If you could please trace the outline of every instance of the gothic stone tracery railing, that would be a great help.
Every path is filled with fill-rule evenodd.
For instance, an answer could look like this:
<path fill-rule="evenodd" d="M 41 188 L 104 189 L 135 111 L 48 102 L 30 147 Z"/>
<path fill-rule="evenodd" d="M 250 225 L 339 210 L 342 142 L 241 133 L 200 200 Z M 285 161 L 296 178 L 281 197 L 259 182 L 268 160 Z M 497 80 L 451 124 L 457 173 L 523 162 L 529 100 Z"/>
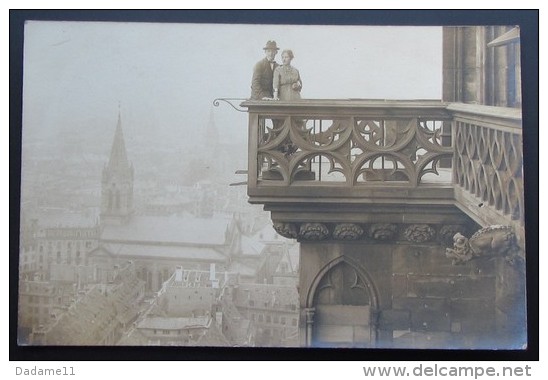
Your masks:
<path fill-rule="evenodd" d="M 523 219 L 523 191 L 520 111 L 497 107 L 474 106 L 461 104 L 448 104 L 437 101 L 311 100 L 303 100 L 295 103 L 277 102 L 245 102 L 241 104 L 249 110 L 249 152 L 248 193 L 253 203 L 317 201 L 328 198 L 360 199 L 365 202 L 376 199 L 426 202 L 456 203 L 481 224 L 505 224 L 509 221 L 520 223 Z"/>
<path fill-rule="evenodd" d="M 337 186 L 349 188 L 377 188 L 384 187 L 415 188 L 424 183 L 451 183 L 451 172 L 447 165 L 451 160 L 454 151 L 446 141 L 451 139 L 449 135 L 442 135 L 451 119 L 441 102 L 334 101 L 318 100 L 292 103 L 272 102 L 245 102 L 250 114 L 250 157 L 249 186 L 253 188 L 284 186 Z"/>

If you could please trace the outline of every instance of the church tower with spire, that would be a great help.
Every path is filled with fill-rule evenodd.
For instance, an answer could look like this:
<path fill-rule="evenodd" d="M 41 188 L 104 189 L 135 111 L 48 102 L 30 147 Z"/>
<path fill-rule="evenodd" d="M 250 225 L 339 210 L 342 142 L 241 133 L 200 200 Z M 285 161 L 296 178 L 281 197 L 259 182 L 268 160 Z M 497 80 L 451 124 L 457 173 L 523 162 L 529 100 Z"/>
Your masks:
<path fill-rule="evenodd" d="M 133 166 L 128 160 L 121 123 L 121 116 L 119 110 L 117 126 L 115 132 L 109 160 L 103 169 L 102 176 L 101 222 L 108 224 L 126 224 L 133 212 L 133 194 L 134 172 Z"/>

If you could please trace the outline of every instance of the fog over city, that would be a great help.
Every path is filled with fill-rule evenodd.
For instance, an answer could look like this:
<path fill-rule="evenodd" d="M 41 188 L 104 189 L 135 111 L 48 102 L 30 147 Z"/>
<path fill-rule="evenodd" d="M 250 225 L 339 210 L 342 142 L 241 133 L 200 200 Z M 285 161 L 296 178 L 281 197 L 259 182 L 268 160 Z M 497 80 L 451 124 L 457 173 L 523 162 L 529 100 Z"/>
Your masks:
<path fill-rule="evenodd" d="M 253 65 L 264 57 L 265 42 L 275 40 L 281 49 L 292 49 L 295 56 L 292 65 L 301 72 L 303 99 L 441 99 L 442 31 L 440 27 L 367 27 L 67 22 L 28 22 L 25 27 L 24 44 L 19 326 L 19 343 L 42 345 L 130 345 L 299 346 L 299 248 L 296 240 L 283 237 L 273 229 L 271 217 L 258 205 L 249 205 L 245 187 L 245 176 L 235 172 L 247 169 L 248 114 L 221 102 L 217 108 L 212 103 L 217 98 L 231 98 L 235 107 L 249 96 Z"/>
<path fill-rule="evenodd" d="M 92 139 L 101 146 L 109 146 L 120 106 L 128 150 L 132 150 L 133 141 L 139 138 L 174 148 L 192 145 L 192 138 L 209 121 L 213 98 L 248 98 L 250 93 L 250 83 L 253 65 L 264 56 L 262 49 L 267 40 L 275 40 L 280 48 L 291 48 L 296 56 L 292 63 L 299 70 L 303 81 L 302 98 L 441 99 L 441 27 L 370 27 L 250 25 L 173 24 L 80 22 L 28 22 L 25 31 L 24 64 L 24 112 L 23 145 L 28 138 L 42 137 L 60 144 L 59 136 L 76 132 L 86 139 Z M 213 109 L 220 140 L 245 144 L 247 133 L 247 115 L 236 112 L 226 105 Z"/>

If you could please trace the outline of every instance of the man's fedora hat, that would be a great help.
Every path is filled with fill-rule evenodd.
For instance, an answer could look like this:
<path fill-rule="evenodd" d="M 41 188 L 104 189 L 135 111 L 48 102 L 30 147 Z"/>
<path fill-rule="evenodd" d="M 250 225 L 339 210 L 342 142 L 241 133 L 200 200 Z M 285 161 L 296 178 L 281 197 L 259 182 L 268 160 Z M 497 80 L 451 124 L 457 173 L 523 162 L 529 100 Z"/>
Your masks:
<path fill-rule="evenodd" d="M 279 48 L 277 46 L 276 41 L 268 41 L 263 49 L 264 50 L 272 49 L 273 50 L 279 50 Z"/>

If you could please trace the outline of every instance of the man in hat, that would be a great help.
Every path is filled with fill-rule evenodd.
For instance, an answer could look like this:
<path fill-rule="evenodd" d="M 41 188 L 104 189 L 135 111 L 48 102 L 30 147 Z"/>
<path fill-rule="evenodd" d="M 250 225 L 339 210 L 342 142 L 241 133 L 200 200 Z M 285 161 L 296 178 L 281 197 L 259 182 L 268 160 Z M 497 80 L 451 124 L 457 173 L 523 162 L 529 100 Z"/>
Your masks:
<path fill-rule="evenodd" d="M 260 61 L 254 66 L 251 87 L 252 91 L 251 94 L 251 100 L 269 100 L 273 98 L 273 75 L 274 69 L 279 65 L 273 60 L 279 49 L 277 46 L 275 41 L 268 41 L 263 49 L 265 53 L 265 58 Z"/>

